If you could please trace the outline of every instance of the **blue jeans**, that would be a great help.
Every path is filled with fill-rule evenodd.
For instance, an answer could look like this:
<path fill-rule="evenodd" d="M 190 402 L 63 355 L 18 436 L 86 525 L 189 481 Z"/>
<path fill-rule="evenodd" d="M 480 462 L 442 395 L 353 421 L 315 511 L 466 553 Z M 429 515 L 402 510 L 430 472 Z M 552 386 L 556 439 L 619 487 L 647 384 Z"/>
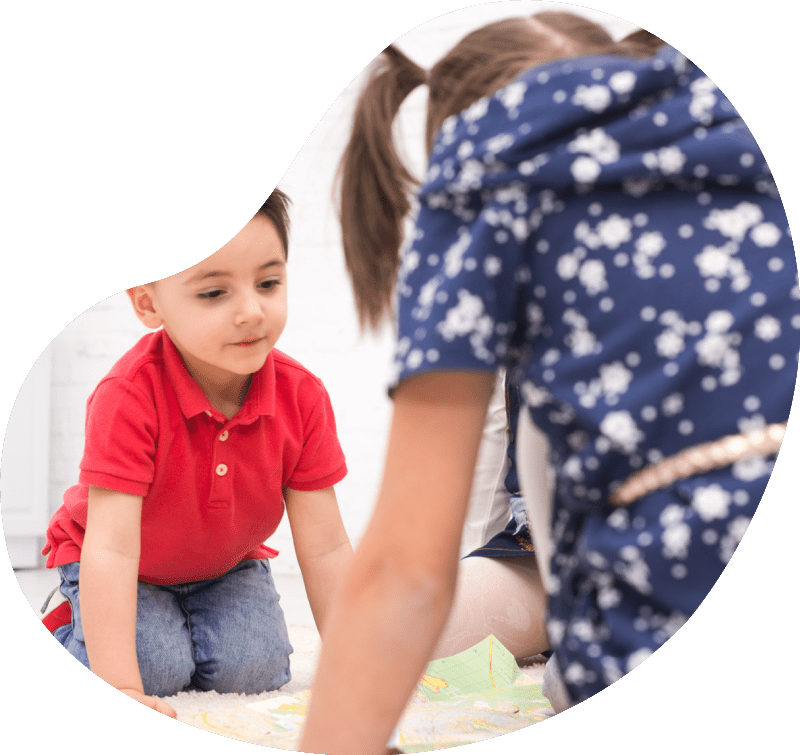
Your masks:
<path fill-rule="evenodd" d="M 158 585 L 138 582 L 136 649 L 145 695 L 170 696 L 188 687 L 225 693 L 257 694 L 279 688 L 290 680 L 289 655 L 293 652 L 268 561 L 246 560 L 219 578 L 174 585 Z M 57 629 L 53 636 L 75 657 L 89 667 L 81 622 L 79 598 L 79 562 L 58 567 L 61 578 L 60 590 L 72 604 L 72 623 Z"/>

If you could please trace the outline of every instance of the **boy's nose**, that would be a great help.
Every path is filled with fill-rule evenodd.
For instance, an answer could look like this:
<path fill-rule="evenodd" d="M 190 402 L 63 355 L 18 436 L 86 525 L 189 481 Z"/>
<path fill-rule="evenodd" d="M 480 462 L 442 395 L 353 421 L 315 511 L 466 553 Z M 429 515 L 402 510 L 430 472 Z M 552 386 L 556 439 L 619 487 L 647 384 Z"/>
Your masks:
<path fill-rule="evenodd" d="M 261 320 L 264 316 L 257 296 L 244 295 L 240 301 L 236 313 L 236 323 L 244 323 Z"/>

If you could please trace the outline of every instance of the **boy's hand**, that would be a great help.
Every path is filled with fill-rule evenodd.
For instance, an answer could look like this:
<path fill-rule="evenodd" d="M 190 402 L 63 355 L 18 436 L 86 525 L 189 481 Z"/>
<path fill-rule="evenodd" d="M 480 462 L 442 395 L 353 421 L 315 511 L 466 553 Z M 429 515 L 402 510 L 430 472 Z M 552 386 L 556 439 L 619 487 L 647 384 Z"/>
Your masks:
<path fill-rule="evenodd" d="M 133 699 L 157 711 L 173 718 L 177 718 L 177 713 L 170 705 L 161 699 L 145 695 L 139 690 L 123 688 L 119 690 Z"/>

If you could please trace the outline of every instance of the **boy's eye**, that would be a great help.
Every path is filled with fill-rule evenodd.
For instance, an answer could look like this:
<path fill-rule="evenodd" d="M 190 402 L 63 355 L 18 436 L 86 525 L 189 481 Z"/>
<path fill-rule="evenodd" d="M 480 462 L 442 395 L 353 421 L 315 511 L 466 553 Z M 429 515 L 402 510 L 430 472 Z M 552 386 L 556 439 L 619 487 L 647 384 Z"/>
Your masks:
<path fill-rule="evenodd" d="M 272 280 L 267 280 L 260 283 L 259 287 L 266 290 L 269 290 L 279 285 L 280 285 L 280 281 L 275 279 L 270 279 Z"/>
<path fill-rule="evenodd" d="M 220 296 L 224 293 L 222 290 L 213 290 L 200 293 L 198 297 L 202 299 L 214 299 Z"/>

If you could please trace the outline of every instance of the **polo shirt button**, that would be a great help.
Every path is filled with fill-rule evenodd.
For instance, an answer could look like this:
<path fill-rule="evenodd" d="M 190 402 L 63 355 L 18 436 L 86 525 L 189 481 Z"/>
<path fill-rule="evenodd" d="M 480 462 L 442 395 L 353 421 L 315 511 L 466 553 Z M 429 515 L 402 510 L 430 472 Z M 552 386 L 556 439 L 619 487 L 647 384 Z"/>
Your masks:
<path fill-rule="evenodd" d="M 227 430 L 225 430 L 220 434 L 219 439 L 220 441 L 224 441 L 228 439 L 229 434 Z"/>
<path fill-rule="evenodd" d="M 212 414 L 211 410 L 207 410 L 209 409 L 205 410 L 205 412 L 210 418 L 212 415 Z"/>
<path fill-rule="evenodd" d="M 224 464 L 219 464 L 216 468 L 216 472 L 218 476 L 223 476 L 227 473 L 228 467 Z"/>

